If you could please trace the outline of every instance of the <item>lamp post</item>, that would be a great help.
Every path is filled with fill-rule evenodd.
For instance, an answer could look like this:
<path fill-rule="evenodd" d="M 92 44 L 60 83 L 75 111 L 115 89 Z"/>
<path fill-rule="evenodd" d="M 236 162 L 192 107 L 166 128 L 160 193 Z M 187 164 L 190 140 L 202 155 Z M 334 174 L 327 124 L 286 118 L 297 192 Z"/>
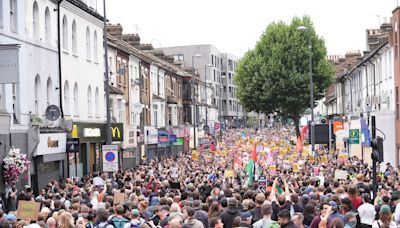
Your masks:
<path fill-rule="evenodd" d="M 193 133 L 194 141 L 194 146 L 193 144 L 194 149 L 197 148 L 196 136 L 197 120 L 196 122 L 197 116 L 197 105 L 194 99 L 194 82 L 193 84 L 194 79 L 192 78 L 192 86 L 191 90 L 193 90 L 193 95 L 192 93 L 193 101 L 193 107 L 194 111 L 193 120 L 193 129 L 194 135 Z M 199 58 L 203 56 L 199 54 L 195 54 L 197 55 L 192 56 L 192 65 L 193 77 L 195 76 L 194 58 Z"/>
<path fill-rule="evenodd" d="M 204 67 L 205 69 L 205 92 L 206 104 L 205 115 L 206 113 L 205 120 L 205 130 L 207 134 L 209 132 L 208 119 L 208 104 L 207 89 L 208 85 L 207 78 L 207 68 L 209 67 L 213 67 L 213 65 L 209 64 Z"/>
<path fill-rule="evenodd" d="M 312 66 L 312 44 L 311 35 L 310 33 L 308 37 L 309 57 L 309 69 L 310 89 L 310 99 L 311 119 L 310 129 L 311 133 L 311 146 L 312 154 L 315 155 L 315 131 L 314 126 L 315 128 L 314 115 L 314 87 L 313 83 Z M 299 26 L 297 29 L 297 30 L 305 32 L 310 32 L 308 28 L 304 26 Z"/>

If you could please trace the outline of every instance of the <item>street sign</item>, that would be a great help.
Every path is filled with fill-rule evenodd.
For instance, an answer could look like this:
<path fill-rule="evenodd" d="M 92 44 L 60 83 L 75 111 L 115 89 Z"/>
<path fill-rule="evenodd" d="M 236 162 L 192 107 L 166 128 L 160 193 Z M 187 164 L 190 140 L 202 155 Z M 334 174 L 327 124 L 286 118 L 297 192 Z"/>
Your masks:
<path fill-rule="evenodd" d="M 67 138 L 67 146 L 66 148 L 67 152 L 79 152 L 79 138 Z"/>
<path fill-rule="evenodd" d="M 349 144 L 359 144 L 360 142 L 360 133 L 359 129 L 350 129 L 349 132 Z"/>
<path fill-rule="evenodd" d="M 54 105 L 49 105 L 46 110 L 46 118 L 51 121 L 55 121 L 59 119 L 60 115 L 60 110 L 58 106 Z"/>
<path fill-rule="evenodd" d="M 102 146 L 103 160 L 103 171 L 106 172 L 114 172 L 118 171 L 118 146 L 116 145 L 104 145 Z"/>

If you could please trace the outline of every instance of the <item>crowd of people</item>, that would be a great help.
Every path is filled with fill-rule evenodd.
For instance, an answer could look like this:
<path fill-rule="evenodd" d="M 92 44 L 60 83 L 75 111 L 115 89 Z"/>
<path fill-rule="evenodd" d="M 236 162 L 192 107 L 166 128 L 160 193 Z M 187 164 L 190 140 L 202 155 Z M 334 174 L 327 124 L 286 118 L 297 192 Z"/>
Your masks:
<path fill-rule="evenodd" d="M 2 198 L 2 209 L 0 213 L 0 228 L 18 227 L 41 228 L 47 227 L 74 228 L 127 228 L 131 227 L 150 228 L 158 227 L 211 228 L 251 227 L 258 228 L 302 228 L 306 227 L 315 228 L 356 228 L 372 228 L 400 227 L 400 197 L 398 177 L 400 171 L 388 163 L 385 172 L 377 176 L 376 197 L 372 195 L 373 190 L 371 169 L 356 157 L 341 158 L 336 151 L 330 151 L 321 147 L 316 158 L 309 154 L 292 140 L 293 130 L 286 128 L 270 129 L 257 129 L 229 130 L 224 132 L 224 139 L 213 148 L 201 147 L 194 158 L 191 152 L 174 157 L 166 157 L 159 161 L 153 160 L 133 168 L 114 173 L 111 179 L 108 173 L 98 173 L 80 178 L 72 178 L 64 180 L 53 180 L 35 196 L 29 185 L 20 192 L 13 188 Z M 17 207 L 19 201 L 35 201 L 41 204 L 40 212 L 36 220 L 18 220 Z M 256 153 L 257 175 L 249 175 L 246 165 L 252 153 Z M 338 178 L 337 171 L 345 171 L 348 176 Z M 227 175 L 227 170 L 232 170 L 234 175 Z"/>

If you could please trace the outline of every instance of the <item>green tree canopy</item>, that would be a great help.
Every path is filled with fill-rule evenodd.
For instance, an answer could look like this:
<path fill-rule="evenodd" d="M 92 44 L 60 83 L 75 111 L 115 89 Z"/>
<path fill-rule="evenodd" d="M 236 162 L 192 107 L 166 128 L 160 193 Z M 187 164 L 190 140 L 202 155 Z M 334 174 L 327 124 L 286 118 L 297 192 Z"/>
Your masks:
<path fill-rule="evenodd" d="M 334 72 L 334 68 L 326 59 L 327 53 L 324 40 L 316 34 L 314 27 L 309 17 L 305 16 L 302 18 L 294 17 L 290 25 L 280 22 L 270 24 L 260 38 L 254 49 L 248 51 L 239 63 L 236 72 L 235 81 L 238 87 L 237 95 L 241 103 L 247 111 L 252 111 L 261 112 L 266 114 L 277 113 L 285 117 L 293 118 L 297 127 L 297 134 L 299 134 L 298 126 L 298 122 L 301 115 L 310 105 L 309 55 L 311 50 L 312 56 L 312 70 L 314 86 L 314 99 L 316 101 L 322 98 L 326 89 L 332 82 Z M 305 31 L 299 31 L 298 26 L 304 26 L 308 29 Z M 311 49 L 308 47 L 311 42 Z"/>

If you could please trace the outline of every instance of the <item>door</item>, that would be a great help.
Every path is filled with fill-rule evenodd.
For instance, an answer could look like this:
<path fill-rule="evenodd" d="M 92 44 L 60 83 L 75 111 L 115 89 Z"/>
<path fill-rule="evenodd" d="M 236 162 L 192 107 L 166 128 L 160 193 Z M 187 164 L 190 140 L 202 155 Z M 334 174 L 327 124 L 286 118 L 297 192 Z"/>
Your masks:
<path fill-rule="evenodd" d="M 96 151 L 95 144 L 91 143 L 89 145 L 89 160 L 90 174 L 93 174 L 94 171 L 96 171 L 95 164 L 96 166 L 96 161 L 95 163 L 96 157 Z"/>

